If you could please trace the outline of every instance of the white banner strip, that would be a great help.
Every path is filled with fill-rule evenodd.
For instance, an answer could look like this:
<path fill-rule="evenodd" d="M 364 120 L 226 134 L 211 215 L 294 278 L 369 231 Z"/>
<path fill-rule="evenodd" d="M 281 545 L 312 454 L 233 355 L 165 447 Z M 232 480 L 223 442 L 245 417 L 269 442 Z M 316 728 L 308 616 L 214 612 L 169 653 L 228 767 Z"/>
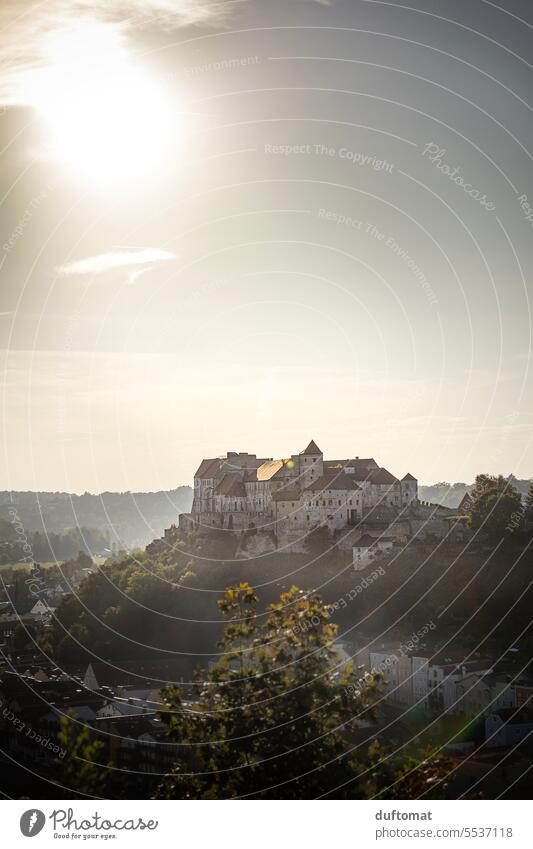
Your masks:
<path fill-rule="evenodd" d="M 212 802 L 162 801 L 17 801 L 2 802 L 2 845 L 6 847 L 28 846 L 29 840 L 35 838 L 35 847 L 57 846 L 67 840 L 86 845 L 108 843 L 123 846 L 212 846 L 218 849 L 235 849 L 245 842 L 254 849 L 263 849 L 341 845 L 366 849 L 371 845 L 396 847 L 497 846 L 507 849 L 529 849 L 533 844 L 528 814 L 530 803 L 525 801 L 445 801 L 425 802 L 323 801 L 319 805 L 314 801 L 222 801 Z M 203 814 L 199 806 L 207 806 Z"/>

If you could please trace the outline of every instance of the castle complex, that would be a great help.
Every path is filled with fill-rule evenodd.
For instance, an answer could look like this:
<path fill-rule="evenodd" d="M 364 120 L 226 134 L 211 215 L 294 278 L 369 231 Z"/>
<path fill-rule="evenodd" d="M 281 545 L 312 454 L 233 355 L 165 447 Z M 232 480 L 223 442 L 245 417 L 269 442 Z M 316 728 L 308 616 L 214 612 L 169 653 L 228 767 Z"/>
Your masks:
<path fill-rule="evenodd" d="M 300 536 L 319 527 L 325 527 L 332 533 L 357 527 L 385 513 L 389 522 L 406 515 L 418 502 L 418 483 L 410 473 L 400 480 L 372 459 L 325 460 L 322 452 L 312 440 L 304 451 L 285 459 L 258 458 L 255 454 L 228 452 L 226 456 L 202 461 L 194 477 L 194 498 L 191 513 L 180 515 L 180 526 L 186 528 L 216 527 L 231 530 L 261 529 L 285 538 Z"/>

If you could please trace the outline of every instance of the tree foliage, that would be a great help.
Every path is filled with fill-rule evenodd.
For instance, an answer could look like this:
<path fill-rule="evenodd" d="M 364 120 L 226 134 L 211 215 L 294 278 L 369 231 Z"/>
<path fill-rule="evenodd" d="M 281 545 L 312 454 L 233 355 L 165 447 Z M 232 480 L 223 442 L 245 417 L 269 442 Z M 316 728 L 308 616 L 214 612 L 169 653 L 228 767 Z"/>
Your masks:
<path fill-rule="evenodd" d="M 75 798 L 86 796 L 90 796 L 99 798 L 104 791 L 109 773 L 109 765 L 101 764 L 100 760 L 104 749 L 104 743 L 91 739 L 90 731 L 85 725 L 81 728 L 75 723 L 71 714 L 60 718 L 60 729 L 58 733 L 58 743 L 65 754 L 58 760 L 59 766 L 59 782 L 62 786 L 60 793 L 61 798 Z"/>
<path fill-rule="evenodd" d="M 477 475 L 473 503 L 469 515 L 469 524 L 475 530 L 482 530 L 492 542 L 497 542 L 521 525 L 523 516 L 521 496 L 508 480 L 501 476 L 495 477 L 485 474 Z"/>
<path fill-rule="evenodd" d="M 379 766 L 384 756 L 374 748 L 355 749 L 350 743 L 350 734 L 356 729 L 356 718 L 371 719 L 379 693 L 379 675 L 370 675 L 362 682 L 350 662 L 344 665 L 334 645 L 337 626 L 331 622 L 329 610 L 317 594 L 306 594 L 294 587 L 280 595 L 279 601 L 269 605 L 265 613 L 258 613 L 256 592 L 245 582 L 229 588 L 217 605 L 228 621 L 220 642 L 221 656 L 211 668 L 198 674 L 191 702 L 185 702 L 178 687 L 164 690 L 166 705 L 162 715 L 170 737 L 188 753 L 158 789 L 159 798 L 228 798 L 243 797 L 295 799 L 315 798 L 329 793 L 335 797 L 361 798 L 386 789 L 383 780 L 392 782 L 407 769 L 405 761 L 385 760 L 385 766 Z M 427 791 L 427 772 L 436 777 L 443 774 L 444 764 L 438 760 L 423 765 L 423 785 Z M 417 782 L 413 767 L 412 787 Z"/>

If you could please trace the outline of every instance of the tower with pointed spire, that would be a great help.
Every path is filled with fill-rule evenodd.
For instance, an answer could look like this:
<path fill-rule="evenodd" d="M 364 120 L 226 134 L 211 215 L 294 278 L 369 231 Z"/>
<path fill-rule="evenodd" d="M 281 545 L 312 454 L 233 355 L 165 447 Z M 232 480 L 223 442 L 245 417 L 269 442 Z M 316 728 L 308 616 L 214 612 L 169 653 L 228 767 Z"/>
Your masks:
<path fill-rule="evenodd" d="M 323 454 L 314 440 L 311 440 L 308 445 L 298 456 L 298 465 L 299 469 L 300 485 L 302 489 L 306 489 L 312 483 L 323 476 Z"/>
<path fill-rule="evenodd" d="M 207 527 L 222 528 L 234 531 L 263 530 L 279 539 L 305 540 L 307 533 L 319 527 L 326 528 L 331 534 L 352 529 L 358 529 L 361 523 L 375 521 L 391 523 L 403 521 L 418 501 L 418 483 L 412 475 L 407 474 L 401 481 L 371 458 L 326 459 L 315 441 L 311 440 L 304 450 L 281 459 L 263 458 L 244 452 L 229 451 L 225 456 L 203 460 L 194 477 L 194 497 L 191 513 L 180 515 L 180 527 L 196 529 Z"/>

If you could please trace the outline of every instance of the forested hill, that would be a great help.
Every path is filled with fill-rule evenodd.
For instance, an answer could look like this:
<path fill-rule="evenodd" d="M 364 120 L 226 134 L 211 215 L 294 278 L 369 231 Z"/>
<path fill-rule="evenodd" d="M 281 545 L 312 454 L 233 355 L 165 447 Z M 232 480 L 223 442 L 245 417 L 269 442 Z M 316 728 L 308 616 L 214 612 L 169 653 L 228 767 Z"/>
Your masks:
<path fill-rule="evenodd" d="M 186 485 L 173 490 L 143 493 L 126 492 L 122 493 L 107 492 L 96 495 L 90 494 L 76 495 L 60 492 L 20 492 L 0 491 L 0 520 L 10 521 L 14 517 L 9 508 L 16 508 L 17 517 L 28 535 L 36 531 L 62 534 L 69 529 L 80 527 L 98 529 L 105 533 L 113 546 L 143 547 L 153 539 L 161 536 L 165 528 L 177 522 L 178 513 L 190 511 L 192 501 L 192 489 Z"/>
<path fill-rule="evenodd" d="M 473 490 L 475 484 L 439 482 L 433 485 L 419 485 L 419 496 L 420 500 L 440 504 L 452 508 L 458 506 L 465 493 Z M 518 479 L 509 474 L 508 478 L 510 482 L 522 496 L 526 495 L 531 481 L 527 479 Z"/>

